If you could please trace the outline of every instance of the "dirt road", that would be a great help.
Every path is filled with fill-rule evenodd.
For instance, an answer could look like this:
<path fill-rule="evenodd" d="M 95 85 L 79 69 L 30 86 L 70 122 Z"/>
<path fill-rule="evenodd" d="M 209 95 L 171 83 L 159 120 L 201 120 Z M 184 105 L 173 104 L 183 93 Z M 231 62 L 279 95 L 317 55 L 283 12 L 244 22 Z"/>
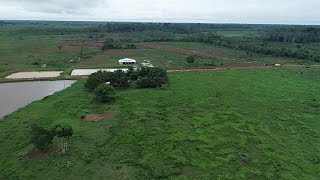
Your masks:
<path fill-rule="evenodd" d="M 276 68 L 273 66 L 235 66 L 233 67 L 224 67 L 218 68 L 202 69 L 198 68 L 194 69 L 181 69 L 171 70 L 167 70 L 167 72 L 185 72 L 202 71 L 215 71 L 232 70 L 239 70 L 244 69 L 248 70 L 253 69 L 265 69 Z"/>

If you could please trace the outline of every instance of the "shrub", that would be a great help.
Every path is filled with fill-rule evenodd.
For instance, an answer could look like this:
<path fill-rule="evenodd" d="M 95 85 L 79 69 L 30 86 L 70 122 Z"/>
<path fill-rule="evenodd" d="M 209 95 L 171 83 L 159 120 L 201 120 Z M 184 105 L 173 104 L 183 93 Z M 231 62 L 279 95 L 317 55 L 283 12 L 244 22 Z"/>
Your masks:
<path fill-rule="evenodd" d="M 62 152 L 66 152 L 68 148 L 68 141 L 73 134 L 74 132 L 71 126 L 67 125 L 58 125 L 56 126 L 54 131 L 56 136 L 60 139 L 60 149 L 64 151 Z"/>
<path fill-rule="evenodd" d="M 32 136 L 31 137 L 31 141 L 29 142 L 33 143 L 36 148 L 40 150 L 47 150 L 52 142 L 53 144 L 53 139 L 55 135 L 55 131 L 53 130 L 48 130 L 39 126 L 35 124 L 31 126 L 31 132 Z"/>
<path fill-rule="evenodd" d="M 31 64 L 33 65 L 39 65 L 41 64 L 37 61 L 36 61 Z"/>
<path fill-rule="evenodd" d="M 105 84 L 100 84 L 95 90 L 94 92 L 96 100 L 103 103 L 113 101 L 115 96 L 115 91 L 113 87 Z"/>
<path fill-rule="evenodd" d="M 191 64 L 195 62 L 195 58 L 193 56 L 189 56 L 188 58 L 187 56 L 187 61 L 190 65 Z"/>

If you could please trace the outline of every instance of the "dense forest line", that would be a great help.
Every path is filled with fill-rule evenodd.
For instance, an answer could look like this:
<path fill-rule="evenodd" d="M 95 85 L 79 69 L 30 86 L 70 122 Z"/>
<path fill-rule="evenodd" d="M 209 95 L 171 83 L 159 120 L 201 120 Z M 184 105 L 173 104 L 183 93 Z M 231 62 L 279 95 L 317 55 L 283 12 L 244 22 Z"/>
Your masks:
<path fill-rule="evenodd" d="M 279 57 L 286 57 L 311 60 L 316 62 L 320 62 L 320 54 L 318 49 L 312 49 L 308 47 L 310 46 L 305 46 L 305 44 L 299 43 L 294 43 L 294 45 L 288 45 L 285 43 L 281 44 L 276 41 L 271 41 L 268 34 L 266 38 L 235 37 L 229 38 L 220 36 L 214 33 L 209 33 L 206 38 L 202 39 L 202 42 L 204 42 L 219 46 L 222 46 L 234 49 L 241 50 L 245 51 L 249 56 L 253 53 L 267 55 L 271 55 Z M 298 33 L 296 36 L 300 36 Z"/>
<path fill-rule="evenodd" d="M 15 25 L 24 25 L 24 28 L 20 29 L 20 32 L 34 34 L 44 34 L 75 33 L 118 33 L 135 32 L 156 31 L 177 33 L 182 34 L 186 34 L 200 32 L 206 32 L 214 30 L 256 30 L 260 29 L 269 28 L 271 25 L 263 25 L 241 24 L 216 24 L 194 23 L 143 23 L 107 22 L 92 22 L 88 23 L 84 22 L 45 22 L 37 21 L 33 22 L 23 21 L 0 21 L 0 25 L 8 24 Z"/>
<path fill-rule="evenodd" d="M 312 27 L 283 27 L 281 28 L 275 28 L 269 31 L 267 34 L 266 40 L 276 42 L 293 43 L 319 43 L 320 41 L 320 28 Z"/>

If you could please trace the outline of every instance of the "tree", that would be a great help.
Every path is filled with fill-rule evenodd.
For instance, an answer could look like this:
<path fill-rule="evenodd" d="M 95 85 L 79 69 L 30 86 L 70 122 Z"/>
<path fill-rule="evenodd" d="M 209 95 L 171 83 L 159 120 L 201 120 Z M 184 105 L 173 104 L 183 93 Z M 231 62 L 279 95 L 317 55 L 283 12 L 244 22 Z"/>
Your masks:
<path fill-rule="evenodd" d="M 193 56 L 189 56 L 188 58 L 187 56 L 187 62 L 190 64 L 194 63 L 195 59 Z"/>
<path fill-rule="evenodd" d="M 35 124 L 34 123 L 31 127 L 31 141 L 29 142 L 33 143 L 36 148 L 40 150 L 45 150 L 49 149 L 50 144 L 54 143 L 53 142 L 53 139 L 55 135 L 55 132 L 52 130 L 48 130 Z"/>
<path fill-rule="evenodd" d="M 138 76 L 136 83 L 137 88 L 155 88 L 162 87 L 162 85 L 167 83 L 168 79 L 167 72 L 163 69 L 155 67 L 151 67 L 153 68 L 140 68 L 137 75 L 135 75 L 135 77 Z"/>
<path fill-rule="evenodd" d="M 166 83 L 166 82 L 165 78 L 161 77 L 144 77 L 140 78 L 140 79 L 136 81 L 136 84 L 137 88 L 157 88 L 162 87 L 162 85 Z"/>
<path fill-rule="evenodd" d="M 121 70 L 116 70 L 118 71 L 112 72 L 107 73 L 108 77 L 107 75 L 107 81 L 109 81 L 110 82 L 112 86 L 117 87 L 121 87 L 125 88 L 129 86 L 129 82 L 130 78 L 128 75 L 128 74 Z"/>
<path fill-rule="evenodd" d="M 104 84 L 100 84 L 95 90 L 94 92 L 96 100 L 103 103 L 109 102 L 114 100 L 115 98 L 115 91 L 113 87 L 109 85 Z"/>
<path fill-rule="evenodd" d="M 68 147 L 68 141 L 73 134 L 74 133 L 72 127 L 68 125 L 57 125 L 55 128 L 55 134 L 60 140 L 60 148 L 63 152 L 64 154 L 67 151 Z"/>
<path fill-rule="evenodd" d="M 107 78 L 105 74 L 105 72 L 99 71 L 98 72 L 91 74 L 86 82 L 84 86 L 86 86 L 84 87 L 90 91 L 92 91 L 101 84 L 107 82 Z"/>
<path fill-rule="evenodd" d="M 56 47 L 61 51 L 63 47 L 62 45 L 57 45 Z"/>
<path fill-rule="evenodd" d="M 103 46 L 101 48 L 102 52 L 103 52 L 109 49 L 118 49 L 122 47 L 119 47 L 118 43 L 114 40 L 112 38 L 108 38 L 103 44 Z"/>
<path fill-rule="evenodd" d="M 81 40 L 80 50 L 79 55 L 81 58 L 82 56 L 84 53 L 83 54 L 84 50 L 84 49 L 87 49 L 83 46 L 85 46 L 85 41 L 83 40 Z"/>

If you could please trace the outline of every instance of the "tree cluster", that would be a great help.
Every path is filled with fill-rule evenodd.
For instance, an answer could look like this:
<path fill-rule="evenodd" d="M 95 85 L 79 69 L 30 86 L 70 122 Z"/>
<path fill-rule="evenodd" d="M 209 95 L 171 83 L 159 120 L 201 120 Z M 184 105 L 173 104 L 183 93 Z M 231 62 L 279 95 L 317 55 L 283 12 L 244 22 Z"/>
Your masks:
<path fill-rule="evenodd" d="M 108 82 L 111 86 L 116 87 L 126 88 L 127 87 L 130 85 L 130 75 L 127 71 L 127 73 L 121 70 L 118 70 L 114 72 L 99 71 L 90 75 L 88 79 L 85 84 L 85 88 L 89 90 L 90 91 L 94 91 L 100 84 L 104 84 Z"/>
<path fill-rule="evenodd" d="M 289 46 L 278 44 L 270 43 L 263 39 L 244 37 L 224 37 L 220 36 L 215 33 L 209 33 L 207 34 L 203 34 L 195 40 L 201 42 L 203 42 L 218 46 L 222 46 L 238 50 L 245 51 L 248 56 L 252 55 L 254 53 L 264 55 L 270 55 L 278 57 L 288 57 L 302 59 L 307 59 L 312 60 L 316 62 L 320 62 L 320 53 L 307 47 L 303 46 L 303 44 L 298 44 L 295 46 Z"/>
<path fill-rule="evenodd" d="M 131 79 L 136 81 L 135 83 L 137 88 L 157 88 L 161 87 L 168 82 L 168 78 L 166 70 L 159 68 L 155 67 L 151 68 L 147 68 L 143 67 L 144 68 L 141 68 L 131 74 Z"/>
<path fill-rule="evenodd" d="M 134 49 L 138 48 L 134 44 L 121 41 L 117 41 L 111 38 L 108 38 L 103 44 L 103 46 L 101 48 L 102 51 L 105 51 L 109 49 Z"/>
<path fill-rule="evenodd" d="M 126 72 L 119 70 L 114 72 L 110 72 L 100 71 L 89 76 L 88 80 L 85 84 L 85 88 L 89 90 L 89 91 L 93 91 L 101 84 L 109 83 L 111 86 L 121 88 L 126 88 L 130 86 L 131 85 L 136 85 L 137 88 L 155 88 L 160 87 L 168 82 L 168 78 L 166 70 L 160 68 L 154 67 L 144 67 L 134 70 L 131 66 L 127 72 Z"/>
<path fill-rule="evenodd" d="M 274 42 L 293 43 L 291 44 L 298 43 L 304 43 L 302 44 L 309 43 L 319 43 L 320 41 L 320 28 L 316 27 L 309 26 L 303 27 L 298 26 L 295 26 L 291 27 L 287 27 L 275 28 L 267 32 L 266 40 L 269 41 Z"/>

